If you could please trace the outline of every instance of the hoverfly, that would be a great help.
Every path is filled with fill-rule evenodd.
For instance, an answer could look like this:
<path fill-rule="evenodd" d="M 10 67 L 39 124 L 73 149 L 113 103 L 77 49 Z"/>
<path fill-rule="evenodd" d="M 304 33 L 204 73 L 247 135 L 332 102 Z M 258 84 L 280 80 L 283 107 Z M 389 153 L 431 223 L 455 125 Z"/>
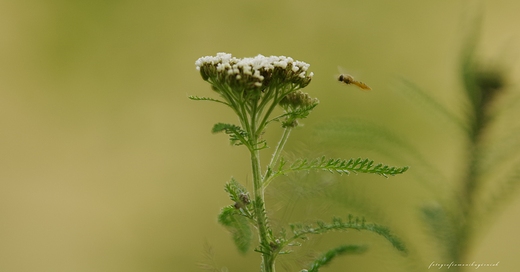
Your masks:
<path fill-rule="evenodd" d="M 371 90 L 371 89 L 368 85 L 363 82 L 355 80 L 352 76 L 348 74 L 343 73 L 338 76 L 338 81 L 342 82 L 348 85 L 353 84 L 351 85 L 355 85 L 361 89 L 365 91 Z M 342 70 L 341 68 L 338 69 Z"/>

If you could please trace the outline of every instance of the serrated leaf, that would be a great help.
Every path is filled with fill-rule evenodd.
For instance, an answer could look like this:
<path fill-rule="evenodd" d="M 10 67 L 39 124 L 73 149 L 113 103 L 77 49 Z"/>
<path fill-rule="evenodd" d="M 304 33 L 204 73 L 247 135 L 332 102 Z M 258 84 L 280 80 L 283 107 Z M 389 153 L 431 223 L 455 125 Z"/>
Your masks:
<path fill-rule="evenodd" d="M 208 101 L 220 103 L 224 104 L 228 106 L 229 106 L 229 104 L 223 101 L 207 97 L 192 96 L 188 96 L 188 97 L 190 100 L 199 101 Z"/>
<path fill-rule="evenodd" d="M 234 203 L 235 201 L 234 207 L 238 209 L 239 208 L 243 208 L 247 209 L 247 207 L 250 203 L 251 202 L 249 194 L 244 186 L 243 186 L 233 178 L 230 179 L 232 180 L 225 184 L 225 191 L 229 194 L 230 198 Z"/>
<path fill-rule="evenodd" d="M 215 133 L 223 132 L 229 135 L 231 144 L 233 145 L 237 145 L 246 144 L 247 142 L 248 134 L 240 127 L 236 125 L 223 123 L 216 123 L 212 129 L 212 132 Z"/>
<path fill-rule="evenodd" d="M 252 231 L 248 219 L 238 213 L 236 209 L 232 206 L 227 206 L 222 209 L 218 217 L 218 222 L 228 229 L 232 235 L 233 240 L 238 250 L 242 253 L 246 253 L 249 249 L 251 245 L 252 239 Z"/>
<path fill-rule="evenodd" d="M 310 267 L 309 272 L 318 272 L 321 267 L 326 265 L 330 263 L 335 257 L 346 254 L 362 254 L 367 250 L 367 246 L 355 245 L 344 245 L 337 247 L 328 251 L 315 260 Z"/>
<path fill-rule="evenodd" d="M 245 187 L 243 186 L 237 181 L 232 177 L 230 181 L 225 184 L 225 190 L 229 195 L 231 200 L 235 202 L 240 201 L 240 195 L 243 194 L 248 194 L 248 193 Z"/>
<path fill-rule="evenodd" d="M 279 121 L 283 118 L 285 118 L 282 123 L 282 127 L 285 127 L 290 126 L 298 119 L 303 119 L 307 118 L 310 113 L 318 104 L 319 103 L 317 103 L 307 106 L 295 108 L 293 111 L 287 112 L 268 121 L 268 123 L 274 121 Z"/>
<path fill-rule="evenodd" d="M 495 181 L 497 187 L 494 191 L 487 193 L 488 195 L 481 205 L 484 207 L 481 217 L 487 219 L 500 208 L 509 201 L 511 201 L 518 191 L 520 187 L 520 161 L 517 161 L 517 163 L 511 165 L 510 169 L 511 173 L 502 178 Z"/>
<path fill-rule="evenodd" d="M 321 144 L 325 144 L 336 149 L 344 147 L 351 151 L 354 149 L 364 151 L 373 151 L 391 160 L 396 163 L 406 165 L 413 162 L 414 171 L 410 174 L 415 176 L 415 179 L 421 183 L 430 191 L 435 194 L 441 194 L 441 189 L 438 185 L 440 180 L 446 180 L 444 173 L 430 162 L 428 158 L 424 157 L 420 151 L 401 135 L 396 134 L 392 129 L 380 124 L 372 123 L 365 120 L 352 118 L 342 118 L 328 121 L 316 126 L 315 133 Z M 349 143 L 357 143 L 354 145 Z"/>
<path fill-rule="evenodd" d="M 280 170 L 283 174 L 295 171 L 324 170 L 333 173 L 346 174 L 350 174 L 350 172 L 372 173 L 384 176 L 402 174 L 410 168 L 408 167 L 393 167 L 381 164 L 375 164 L 373 160 L 359 158 L 346 160 L 342 159 L 328 159 L 324 156 L 313 160 L 301 159 L 297 160 L 290 165 L 288 169 Z"/>
<path fill-rule="evenodd" d="M 436 241 L 440 247 L 443 247 L 448 256 L 453 256 L 457 253 L 452 251 L 457 249 L 457 245 L 459 242 L 459 238 L 457 234 L 458 229 L 460 226 L 457 221 L 459 219 L 454 219 L 446 210 L 445 208 L 440 205 L 431 205 L 427 206 L 423 206 L 421 209 L 421 215 L 422 219 L 431 235 L 436 239 Z"/>
<path fill-rule="evenodd" d="M 350 229 L 359 230 L 365 230 L 373 232 L 383 237 L 391 243 L 393 247 L 406 254 L 407 250 L 404 244 L 399 238 L 392 234 L 388 228 L 384 226 L 372 223 L 366 223 L 363 217 L 362 219 L 357 217 L 355 218 L 351 215 L 349 215 L 348 222 L 344 222 L 341 218 L 334 217 L 331 223 L 328 224 L 320 221 L 315 225 L 304 225 L 300 223 L 295 223 L 290 225 L 291 229 L 294 234 L 291 240 L 302 239 L 311 234 L 322 234 L 331 231 L 346 231 Z"/>

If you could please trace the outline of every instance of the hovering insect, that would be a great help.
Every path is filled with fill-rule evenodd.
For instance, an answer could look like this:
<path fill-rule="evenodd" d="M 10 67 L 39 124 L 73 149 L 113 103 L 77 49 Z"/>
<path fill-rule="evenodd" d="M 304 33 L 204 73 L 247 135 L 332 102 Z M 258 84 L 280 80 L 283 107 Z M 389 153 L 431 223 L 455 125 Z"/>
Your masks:
<path fill-rule="evenodd" d="M 338 77 L 338 81 L 342 82 L 348 85 L 353 84 L 351 85 L 355 85 L 361 89 L 365 91 L 371 90 L 371 89 L 368 85 L 363 82 L 355 80 L 351 75 L 345 73 L 341 73 Z M 344 70 L 340 67 L 338 67 L 340 71 Z"/>

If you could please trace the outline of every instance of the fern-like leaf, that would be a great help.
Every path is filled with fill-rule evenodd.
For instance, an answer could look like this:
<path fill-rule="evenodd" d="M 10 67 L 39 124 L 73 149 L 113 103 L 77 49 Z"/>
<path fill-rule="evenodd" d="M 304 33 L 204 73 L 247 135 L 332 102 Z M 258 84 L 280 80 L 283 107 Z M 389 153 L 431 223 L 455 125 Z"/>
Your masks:
<path fill-rule="evenodd" d="M 443 206 L 436 204 L 438 205 L 431 205 L 422 207 L 421 211 L 422 219 L 431 235 L 435 238 L 438 245 L 445 248 L 445 253 L 447 258 L 448 258 L 457 254 L 455 251 L 457 247 L 459 241 L 457 236 L 458 226 L 459 226 L 455 220 L 454 222 L 453 216 L 449 214 Z"/>
<path fill-rule="evenodd" d="M 211 245 L 206 241 L 204 245 L 204 260 L 198 263 L 198 268 L 205 271 L 212 272 L 229 272 L 227 268 L 225 267 L 221 267 L 216 263 L 214 251 Z"/>
<path fill-rule="evenodd" d="M 244 208 L 245 215 L 249 217 L 249 214 L 247 208 L 250 203 L 251 202 L 249 193 L 247 192 L 246 188 L 239 183 L 233 178 L 230 179 L 232 180 L 225 184 L 225 191 L 229 194 L 230 198 L 234 203 L 235 201 L 234 207 L 237 209 Z"/>
<path fill-rule="evenodd" d="M 493 213 L 500 208 L 509 201 L 510 201 L 517 192 L 520 187 L 520 161 L 517 161 L 517 163 L 512 165 L 511 169 L 511 173 L 499 181 L 497 179 L 497 184 L 498 188 L 487 197 L 488 199 L 483 203 L 485 207 L 483 213 L 482 218 L 490 218 Z"/>
<path fill-rule="evenodd" d="M 495 171 L 501 165 L 508 161 L 513 161 L 519 158 L 520 144 L 520 140 L 518 136 L 520 133 L 520 127 L 513 128 L 509 128 L 508 134 L 499 139 L 498 139 L 489 146 L 488 151 L 484 155 L 482 164 L 486 171 Z"/>
<path fill-rule="evenodd" d="M 406 254 L 407 250 L 404 244 L 400 239 L 393 235 L 387 227 L 372 223 L 366 223 L 364 219 L 355 218 L 351 215 L 349 215 L 348 222 L 344 222 L 341 218 L 333 218 L 332 223 L 328 224 L 319 220 L 315 225 L 291 224 L 290 226 L 294 236 L 289 240 L 303 239 L 307 239 L 307 235 L 314 234 L 322 234 L 331 231 L 346 231 L 350 229 L 371 231 L 385 238 L 398 250 Z"/>
<path fill-rule="evenodd" d="M 410 168 L 408 167 L 393 167 L 381 164 L 375 164 L 373 160 L 359 158 L 346 160 L 340 159 L 328 159 L 323 156 L 314 160 L 298 159 L 287 168 L 283 169 L 279 168 L 277 175 L 286 174 L 290 172 L 299 171 L 322 170 L 328 171 L 332 173 L 346 174 L 350 174 L 350 172 L 358 173 L 371 173 L 380 175 L 386 177 L 389 175 L 393 176 L 397 174 L 402 174 Z M 282 163 L 285 164 L 284 160 Z"/>
<path fill-rule="evenodd" d="M 230 181 L 229 182 L 225 184 L 225 190 L 229 195 L 231 200 L 235 202 L 240 201 L 240 196 L 244 194 L 248 194 L 248 193 L 245 187 L 243 186 L 232 177 Z"/>
<path fill-rule="evenodd" d="M 236 125 L 231 124 L 219 123 L 218 123 L 213 126 L 212 132 L 215 133 L 223 132 L 229 135 L 231 144 L 234 145 L 239 145 L 246 144 L 247 142 L 248 136 L 247 132 L 243 130 L 243 129 Z"/>
<path fill-rule="evenodd" d="M 319 103 L 315 103 L 307 106 L 298 107 L 292 110 L 274 118 L 268 121 L 269 122 L 275 121 L 279 121 L 283 118 L 285 118 L 282 122 L 282 127 L 285 127 L 292 126 L 297 119 L 303 119 L 307 118 L 310 113 L 318 104 Z"/>
<path fill-rule="evenodd" d="M 218 222 L 227 228 L 231 232 L 233 240 L 238 250 L 242 253 L 246 253 L 249 249 L 252 241 L 253 235 L 248 219 L 239 213 L 237 209 L 233 206 L 227 206 L 222 209 L 218 217 Z"/>
<path fill-rule="evenodd" d="M 421 154 L 421 152 L 408 141 L 387 128 L 381 125 L 354 118 L 342 118 L 325 122 L 316 127 L 315 132 L 320 144 L 325 144 L 337 150 L 339 145 L 347 147 L 351 150 L 353 148 L 366 151 L 374 151 L 381 155 L 399 164 L 403 163 L 414 162 L 413 166 L 415 170 L 413 173 L 418 181 L 422 183 L 432 192 L 440 193 L 438 184 L 440 180 L 445 180 L 443 173 Z M 356 146 L 345 145 L 346 142 L 355 142 Z"/>
<path fill-rule="evenodd" d="M 367 250 L 367 246 L 353 245 L 343 245 L 338 247 L 337 247 L 328 251 L 315 260 L 310 267 L 309 272 L 318 272 L 321 267 L 326 265 L 330 263 L 334 258 L 340 255 L 349 254 L 362 254 Z"/>
<path fill-rule="evenodd" d="M 208 101 L 220 103 L 224 104 L 228 106 L 230 106 L 229 104 L 223 101 L 207 97 L 192 96 L 188 96 L 188 97 L 190 100 L 199 101 Z"/>

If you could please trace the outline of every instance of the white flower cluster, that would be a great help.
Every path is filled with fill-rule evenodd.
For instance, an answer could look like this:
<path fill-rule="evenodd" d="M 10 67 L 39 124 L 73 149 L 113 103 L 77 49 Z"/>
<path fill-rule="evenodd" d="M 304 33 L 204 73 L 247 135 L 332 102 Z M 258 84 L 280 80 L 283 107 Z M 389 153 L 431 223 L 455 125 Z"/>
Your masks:
<path fill-rule="evenodd" d="M 290 64 L 292 72 L 302 79 L 308 78 L 312 78 L 313 74 L 311 71 L 308 75 L 307 71 L 310 65 L 301 61 L 294 61 L 291 57 L 281 56 L 273 56 L 267 57 L 260 55 L 250 58 L 237 58 L 227 53 L 219 53 L 215 56 L 207 56 L 199 58 L 195 63 L 196 69 L 200 71 L 201 67 L 208 65 L 216 67 L 216 72 L 226 72 L 229 77 L 235 75 L 237 80 L 239 80 L 244 76 L 250 76 L 258 80 L 255 84 L 257 86 L 261 86 L 264 79 L 261 72 L 268 72 L 273 71 L 277 66 L 285 70 Z"/>
<path fill-rule="evenodd" d="M 282 120 L 282 127 L 294 127 L 298 125 L 297 119 L 305 118 L 312 109 L 318 104 L 318 100 L 299 90 L 311 83 L 313 72 L 308 72 L 309 64 L 284 56 L 273 56 L 267 57 L 260 55 L 250 58 L 236 58 L 226 53 L 219 53 L 214 56 L 205 56 L 196 60 L 195 65 L 203 80 L 210 84 L 212 90 L 220 95 L 221 101 L 207 98 L 199 98 L 195 100 L 209 100 L 223 103 L 234 109 L 242 120 L 264 116 L 258 119 L 265 123 L 274 106 L 280 105 L 288 115 Z"/>

